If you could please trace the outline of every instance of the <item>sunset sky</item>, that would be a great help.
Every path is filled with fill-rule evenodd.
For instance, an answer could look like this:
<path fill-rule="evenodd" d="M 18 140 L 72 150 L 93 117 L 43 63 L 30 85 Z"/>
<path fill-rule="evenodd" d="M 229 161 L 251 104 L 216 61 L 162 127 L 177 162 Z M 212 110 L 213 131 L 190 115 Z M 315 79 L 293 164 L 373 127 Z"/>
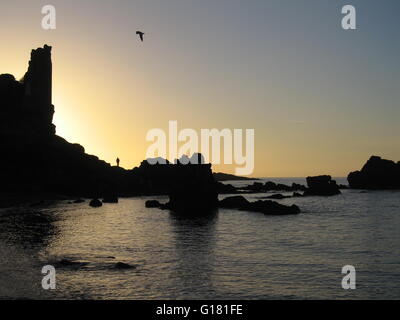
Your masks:
<path fill-rule="evenodd" d="M 400 2 L 396 0 L 350 0 L 346 1 L 318 0 L 121 0 L 113 1 L 91 0 L 51 0 L 57 11 L 57 30 L 46 31 L 41 28 L 41 7 L 51 2 L 31 0 L 0 3 L 0 73 L 10 73 L 21 79 L 27 69 L 31 49 L 47 44 L 53 46 L 53 101 L 56 111 L 54 120 L 58 134 L 69 141 L 83 145 L 87 152 L 114 164 L 118 155 L 124 168 L 131 168 L 140 164 L 150 143 L 145 140 L 147 131 L 154 128 L 168 129 L 168 120 L 177 120 L 179 129 L 224 128 L 255 129 L 255 177 L 298 177 L 320 174 L 343 176 L 361 167 L 372 154 L 400 161 L 400 107 L 400 39 Z M 357 30 L 344 31 L 341 27 L 341 7 L 350 3 L 357 8 Z M 145 32 L 145 41 L 141 44 L 135 33 L 137 29 Z M 233 172 L 232 167 L 216 166 L 215 171 Z"/>

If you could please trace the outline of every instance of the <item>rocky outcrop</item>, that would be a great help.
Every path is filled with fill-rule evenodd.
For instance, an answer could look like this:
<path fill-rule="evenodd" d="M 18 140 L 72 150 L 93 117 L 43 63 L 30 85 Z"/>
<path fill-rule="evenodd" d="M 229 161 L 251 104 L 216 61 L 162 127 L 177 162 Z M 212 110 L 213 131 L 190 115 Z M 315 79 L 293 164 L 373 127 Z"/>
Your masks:
<path fill-rule="evenodd" d="M 150 165 L 147 161 L 144 161 L 137 172 L 139 176 L 146 177 L 147 181 L 151 181 L 151 187 L 159 192 L 159 194 L 165 194 L 169 195 L 169 202 L 165 204 L 161 204 L 155 200 L 150 200 L 146 202 L 146 207 L 151 208 L 157 207 L 161 209 L 168 209 L 174 212 L 186 215 L 191 214 L 204 214 L 209 213 L 217 208 L 218 200 L 218 186 L 213 177 L 211 169 L 211 164 L 204 163 L 202 154 L 194 154 L 191 158 L 186 157 L 189 161 L 182 160 L 182 158 L 174 161 L 174 164 L 168 163 L 163 165 L 159 164 Z"/>
<path fill-rule="evenodd" d="M 219 194 L 234 194 L 238 192 L 236 188 L 233 185 L 229 184 L 225 184 L 220 182 L 216 182 L 217 188 L 218 195 Z"/>
<path fill-rule="evenodd" d="M 289 215 L 298 214 L 301 212 L 298 206 L 294 205 L 290 206 L 283 205 L 273 201 L 267 200 L 261 200 L 254 202 L 250 202 L 242 196 L 232 196 L 219 201 L 215 206 L 214 201 L 211 208 L 202 206 L 202 210 L 194 210 L 193 205 L 201 205 L 197 202 L 192 204 L 190 208 L 182 212 L 187 214 L 200 213 L 204 214 L 214 210 L 217 207 L 221 208 L 241 210 L 246 211 L 259 212 L 268 215 Z M 156 207 L 164 210 L 168 209 L 174 211 L 173 207 L 171 207 L 170 203 L 165 204 L 161 204 L 155 200 L 150 200 L 146 202 L 146 208 L 152 208 Z"/>
<path fill-rule="evenodd" d="M 348 176 L 348 180 L 350 188 L 357 189 L 377 189 L 375 190 L 384 189 L 400 189 L 400 162 L 396 162 L 389 160 L 385 160 L 378 156 L 372 156 L 363 167 L 360 171 L 351 172 Z"/>
<path fill-rule="evenodd" d="M 200 215 L 212 213 L 218 206 L 218 186 L 213 177 L 211 169 L 211 164 L 207 164 L 203 163 L 201 154 L 194 154 L 191 159 L 198 157 L 199 161 L 187 162 L 183 164 L 177 159 L 174 164 L 164 165 L 164 174 L 169 175 L 166 179 L 169 183 L 168 190 L 169 202 L 165 204 L 161 204 L 156 200 L 149 200 L 144 204 L 148 208 L 159 208 L 164 210 L 168 210 L 185 215 Z"/>
<path fill-rule="evenodd" d="M 117 269 L 121 270 L 132 269 L 136 269 L 136 266 L 131 265 L 126 263 L 121 262 L 117 262 L 116 264 L 115 262 L 114 268 Z"/>
<path fill-rule="evenodd" d="M 254 182 L 254 183 L 243 188 L 243 190 L 245 190 L 256 193 L 263 192 L 267 191 L 266 190 L 265 185 L 263 183 L 259 182 Z"/>
<path fill-rule="evenodd" d="M 249 205 L 249 201 L 245 198 L 242 196 L 234 196 L 232 197 L 228 197 L 220 201 L 219 202 L 219 207 L 221 208 L 234 209 L 238 209 L 247 207 Z"/>
<path fill-rule="evenodd" d="M 255 182 L 251 185 L 245 186 L 247 187 L 241 188 L 245 191 L 253 193 L 260 193 L 272 191 L 282 191 L 286 192 L 299 191 L 304 191 L 308 188 L 300 184 L 293 183 L 292 185 L 286 185 L 269 181 L 265 183 L 264 184 L 260 182 Z"/>
<path fill-rule="evenodd" d="M 308 196 L 331 196 L 341 194 L 341 193 L 337 184 L 335 180 L 332 180 L 331 176 L 327 175 L 321 175 L 323 176 L 307 177 L 307 182 L 308 188 L 303 195 Z"/>
<path fill-rule="evenodd" d="M 147 200 L 145 203 L 145 207 L 148 208 L 159 208 L 161 207 L 161 203 L 159 201 L 155 200 Z"/>
<path fill-rule="evenodd" d="M 258 212 L 268 215 L 289 215 L 298 214 L 301 212 L 298 206 L 294 205 L 290 206 L 283 205 L 273 201 L 267 200 L 261 200 L 254 202 L 250 202 L 242 196 L 236 196 L 232 197 L 229 197 L 219 201 L 219 208 L 225 208 L 243 210 L 247 211 Z"/>
<path fill-rule="evenodd" d="M 95 208 L 100 207 L 104 204 L 98 199 L 93 199 L 89 202 L 89 206 L 93 207 Z"/>
<path fill-rule="evenodd" d="M 64 268 L 79 269 L 88 265 L 90 263 L 88 262 L 80 261 L 76 261 L 68 259 L 61 259 L 63 260 L 52 262 L 52 263 L 55 267 L 60 268 Z"/>
<path fill-rule="evenodd" d="M 208 213 L 214 211 L 218 206 L 218 197 L 217 186 L 213 177 L 211 169 L 211 164 L 203 164 L 200 160 L 198 164 L 180 164 L 179 162 L 173 166 L 172 172 L 173 172 L 171 191 L 169 193 L 169 201 L 166 205 L 167 208 L 175 212 L 186 214 L 200 213 Z M 203 157 L 199 154 L 197 154 L 199 159 Z"/>
<path fill-rule="evenodd" d="M 275 194 L 271 195 L 264 198 L 270 199 L 274 199 L 279 200 L 289 198 L 292 196 L 287 196 L 280 194 Z"/>
<path fill-rule="evenodd" d="M 252 211 L 256 212 L 260 212 L 267 215 L 289 215 L 298 214 L 301 212 L 299 207 L 296 205 L 286 206 L 273 201 L 267 200 L 261 201 L 263 200 L 258 200 L 260 201 L 253 202 L 246 208 L 244 210 Z"/>
<path fill-rule="evenodd" d="M 304 195 L 300 193 L 296 192 L 294 192 L 292 196 L 293 197 L 303 197 Z"/>

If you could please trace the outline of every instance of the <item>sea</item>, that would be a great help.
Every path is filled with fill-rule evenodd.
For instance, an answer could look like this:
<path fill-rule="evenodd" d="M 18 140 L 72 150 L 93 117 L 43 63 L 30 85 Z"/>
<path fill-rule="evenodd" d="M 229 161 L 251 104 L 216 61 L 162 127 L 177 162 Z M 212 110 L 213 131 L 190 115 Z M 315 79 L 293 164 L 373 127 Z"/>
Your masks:
<path fill-rule="evenodd" d="M 341 195 L 330 197 L 318 197 L 290 198 L 276 201 L 286 205 L 297 204 L 302 211 L 300 215 L 270 216 L 261 213 L 222 209 L 214 214 L 196 218 L 188 218 L 154 208 L 145 209 L 145 201 L 151 199 L 167 202 L 168 198 L 163 196 L 151 197 L 121 198 L 118 204 L 105 204 L 100 208 L 90 208 L 87 202 L 73 205 L 68 201 L 60 201 L 34 206 L 24 206 L 0 209 L 0 299 L 116 299 L 121 300 L 152 299 L 297 299 L 400 299 L 400 191 L 343 190 Z M 49 265 L 55 267 L 55 290 L 44 290 L 42 268 Z M 345 289 L 342 284 L 347 274 L 342 273 L 344 265 L 354 267 L 354 289 Z M 305 180 L 298 178 L 271 178 L 260 180 L 289 184 L 293 182 L 305 184 Z M 244 195 L 252 202 L 269 194 Z M 244 186 L 254 181 L 227 181 L 236 186 Z M 120 269 L 115 267 L 119 261 L 128 264 L 132 268 Z M 346 184 L 345 178 L 336 178 L 338 183 Z M 230 195 L 220 195 L 221 199 Z"/>

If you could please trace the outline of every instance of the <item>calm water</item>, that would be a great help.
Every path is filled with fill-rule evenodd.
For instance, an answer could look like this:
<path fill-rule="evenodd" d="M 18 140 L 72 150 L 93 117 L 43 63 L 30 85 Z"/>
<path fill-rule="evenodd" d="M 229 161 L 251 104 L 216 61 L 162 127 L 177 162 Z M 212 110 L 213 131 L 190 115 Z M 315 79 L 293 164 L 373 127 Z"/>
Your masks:
<path fill-rule="evenodd" d="M 328 198 L 317 197 L 286 199 L 278 202 L 299 205 L 303 213 L 297 216 L 268 216 L 258 213 L 222 210 L 209 218 L 185 219 L 157 209 L 146 209 L 143 204 L 148 198 L 121 199 L 119 204 L 107 204 L 97 209 L 90 208 L 87 204 L 69 204 L 66 200 L 44 208 L 25 208 L 1 209 L 0 217 L 0 298 L 133 299 L 339 299 L 347 298 L 378 299 L 400 299 L 400 191 L 378 191 L 362 193 L 358 190 L 345 190 L 342 195 Z M 41 289 L 41 267 L 47 264 L 55 264 L 63 258 L 88 264 L 57 267 L 57 290 L 48 292 Z M 357 290 L 346 291 L 341 288 L 341 268 L 346 264 L 355 265 L 357 272 Z M 115 262 L 124 262 L 136 266 L 136 269 L 120 270 L 114 269 Z M 269 179 L 288 184 L 295 179 Z M 262 195 L 249 195 L 248 199 L 256 199 Z M 239 181 L 236 185 L 249 183 Z M 167 197 L 157 197 L 166 201 Z"/>

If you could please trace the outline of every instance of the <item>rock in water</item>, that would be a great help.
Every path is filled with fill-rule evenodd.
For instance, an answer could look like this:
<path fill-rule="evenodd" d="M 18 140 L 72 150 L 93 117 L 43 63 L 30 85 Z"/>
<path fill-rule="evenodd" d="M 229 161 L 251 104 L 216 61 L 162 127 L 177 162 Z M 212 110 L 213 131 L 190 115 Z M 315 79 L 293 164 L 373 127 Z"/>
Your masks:
<path fill-rule="evenodd" d="M 243 210 L 256 212 L 260 212 L 269 215 L 287 215 L 298 214 L 301 212 L 298 206 L 294 205 L 290 206 L 286 206 L 273 201 L 268 200 L 262 201 L 250 202 L 242 196 L 237 196 L 233 197 L 229 197 L 219 201 L 219 208 L 225 208 Z"/>
<path fill-rule="evenodd" d="M 250 203 L 249 207 L 245 209 L 250 211 L 259 212 L 269 215 L 287 215 L 298 214 L 301 212 L 298 206 L 294 205 L 290 206 L 283 205 L 273 201 L 267 200 L 264 201 L 260 200 L 255 202 Z"/>
<path fill-rule="evenodd" d="M 284 191 L 288 192 L 293 191 L 305 191 L 306 187 L 302 185 L 294 183 L 291 186 L 283 184 L 277 184 L 273 182 L 269 181 L 264 184 L 257 182 L 254 183 L 243 188 L 243 189 L 252 193 L 261 193 L 269 191 Z"/>
<path fill-rule="evenodd" d="M 307 182 L 308 188 L 303 195 L 308 196 L 331 196 L 341 194 L 341 193 L 337 184 L 336 185 L 336 181 L 332 180 L 331 176 L 327 175 L 321 175 L 323 176 L 307 177 Z"/>
<path fill-rule="evenodd" d="M 281 194 L 274 194 L 270 196 L 268 196 L 265 198 L 272 199 L 280 200 L 283 199 L 290 198 L 290 196 L 285 196 Z"/>
<path fill-rule="evenodd" d="M 145 207 L 148 208 L 159 208 L 161 207 L 161 203 L 159 201 L 155 200 L 148 200 L 147 202 L 146 200 Z"/>
<path fill-rule="evenodd" d="M 115 264 L 114 267 L 116 269 L 134 269 L 135 267 L 128 264 L 121 262 L 119 262 Z"/>
<path fill-rule="evenodd" d="M 97 199 L 94 199 L 90 201 L 89 205 L 92 207 L 100 207 L 104 204 L 99 200 Z"/>
<path fill-rule="evenodd" d="M 180 164 L 179 161 L 173 167 L 173 184 L 169 196 L 169 202 L 165 207 L 177 213 L 188 215 L 195 214 L 208 214 L 218 208 L 218 198 L 217 185 L 212 174 L 211 168 L 211 164 L 203 164 L 203 157 L 199 154 L 195 154 L 191 159 L 196 155 L 199 159 L 198 164 L 188 163 L 190 164 Z"/>
<path fill-rule="evenodd" d="M 67 267 L 75 269 L 78 269 L 85 266 L 89 264 L 88 262 L 76 261 L 71 260 L 67 259 L 63 259 L 58 262 L 56 262 L 53 264 L 57 267 Z"/>
<path fill-rule="evenodd" d="M 217 188 L 218 194 L 233 194 L 237 193 L 237 191 L 235 187 L 233 185 L 229 184 L 224 184 L 220 182 L 217 182 Z"/>
<path fill-rule="evenodd" d="M 244 208 L 248 206 L 250 202 L 245 198 L 242 196 L 234 196 L 232 197 L 228 197 L 220 201 L 219 202 L 219 207 L 222 208 L 226 208 L 237 209 Z"/>
<path fill-rule="evenodd" d="M 386 160 L 380 157 L 376 156 L 372 156 L 363 167 L 360 171 L 356 171 L 349 174 L 347 179 L 351 188 L 356 189 L 400 189 L 400 162 L 395 163 L 394 161 Z"/>
<path fill-rule="evenodd" d="M 303 197 L 303 194 L 296 192 L 294 192 L 292 196 L 293 197 Z"/>

